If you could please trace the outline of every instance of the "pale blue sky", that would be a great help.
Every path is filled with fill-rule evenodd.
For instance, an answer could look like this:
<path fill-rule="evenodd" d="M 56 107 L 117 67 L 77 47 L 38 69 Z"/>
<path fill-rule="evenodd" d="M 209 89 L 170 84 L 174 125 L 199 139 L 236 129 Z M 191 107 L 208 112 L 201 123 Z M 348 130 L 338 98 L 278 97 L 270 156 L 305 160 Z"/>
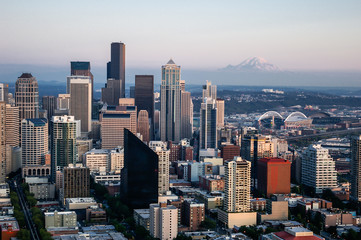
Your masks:
<path fill-rule="evenodd" d="M 250 1 L 232 0 L 216 1 L 207 0 L 157 1 L 152 0 L 144 1 L 77 0 L 47 1 L 25 0 L 10 1 L 0 0 L 0 64 L 36 64 L 68 66 L 70 60 L 88 60 L 95 66 L 104 66 L 110 57 L 110 42 L 121 41 L 126 44 L 126 67 L 156 68 L 167 62 L 170 57 L 184 68 L 195 69 L 211 69 L 220 68 L 230 64 L 237 64 L 249 57 L 260 56 L 283 69 L 297 70 L 361 70 L 361 1 L 318 0 Z"/>

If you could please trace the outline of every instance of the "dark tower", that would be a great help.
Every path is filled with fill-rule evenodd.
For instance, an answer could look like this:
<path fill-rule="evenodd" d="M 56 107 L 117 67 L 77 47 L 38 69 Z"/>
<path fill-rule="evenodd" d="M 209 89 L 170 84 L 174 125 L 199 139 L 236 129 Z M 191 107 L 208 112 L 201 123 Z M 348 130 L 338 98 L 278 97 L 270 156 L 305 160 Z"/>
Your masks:
<path fill-rule="evenodd" d="M 138 114 L 140 110 L 145 110 L 149 113 L 148 114 L 150 121 L 150 139 L 154 139 L 153 135 L 154 123 L 154 76 L 152 75 L 136 75 L 135 78 L 135 104 L 137 107 Z"/>
<path fill-rule="evenodd" d="M 121 196 L 124 202 L 128 204 L 133 208 L 148 208 L 151 203 L 158 202 L 158 155 L 131 132 L 127 129 L 124 129 L 124 167 L 121 173 Z"/>
<path fill-rule="evenodd" d="M 112 78 L 118 81 L 118 83 L 114 92 L 115 102 L 118 102 L 119 97 L 120 98 L 124 98 L 125 96 L 125 44 L 120 42 L 113 42 L 111 45 L 111 52 L 110 73 L 110 78 Z"/>

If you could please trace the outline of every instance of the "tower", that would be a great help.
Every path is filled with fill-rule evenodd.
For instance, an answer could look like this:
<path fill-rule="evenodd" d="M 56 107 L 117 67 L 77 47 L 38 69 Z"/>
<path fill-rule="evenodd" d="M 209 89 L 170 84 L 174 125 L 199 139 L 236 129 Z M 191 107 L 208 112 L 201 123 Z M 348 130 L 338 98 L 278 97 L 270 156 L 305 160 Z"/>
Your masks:
<path fill-rule="evenodd" d="M 39 93 L 37 80 L 29 73 L 23 73 L 17 80 L 15 84 L 15 103 L 19 108 L 19 114 L 20 120 L 25 119 L 38 118 L 39 114 Z"/>
<path fill-rule="evenodd" d="M 34 118 L 32 119 L 23 119 L 21 123 L 21 134 L 22 156 L 22 162 L 23 166 L 36 165 L 45 165 L 45 156 L 48 152 L 48 123 L 47 119 L 43 118 Z"/>
<path fill-rule="evenodd" d="M 190 92 L 182 91 L 181 94 L 181 138 L 188 138 L 188 139 L 192 138 L 193 118 L 193 105 Z"/>
<path fill-rule="evenodd" d="M 359 136 L 354 136 L 351 140 L 351 197 L 356 200 L 360 202 L 361 200 L 361 135 Z"/>
<path fill-rule="evenodd" d="M 114 79 L 115 81 L 113 88 L 114 90 L 113 103 L 108 103 L 110 104 L 117 103 L 119 98 L 124 98 L 125 96 L 125 44 L 121 42 L 114 42 L 112 43 L 111 44 L 111 60 L 109 64 L 108 62 L 107 69 L 107 74 L 108 78 Z"/>
<path fill-rule="evenodd" d="M 302 184 L 314 188 L 316 193 L 322 193 L 323 190 L 337 186 L 337 173 L 335 169 L 335 163 L 329 154 L 328 149 L 322 148 L 321 145 L 311 145 L 302 153 Z"/>
<path fill-rule="evenodd" d="M 91 131 L 91 119 L 92 113 L 91 115 L 92 101 L 92 86 L 90 77 L 86 76 L 71 76 L 67 78 L 67 93 L 70 94 L 70 115 L 74 116 L 75 119 L 81 121 L 81 132 L 87 133 Z"/>
<path fill-rule="evenodd" d="M 162 66 L 161 98 L 160 131 L 161 137 L 161 141 L 172 141 L 176 143 L 180 141 L 180 134 L 181 124 L 180 117 L 181 119 L 180 94 L 181 94 L 180 87 L 180 75 L 181 71 L 180 66 L 177 66 L 171 58 L 166 65 Z"/>
<path fill-rule="evenodd" d="M 77 153 L 76 148 L 76 133 L 77 123 L 73 116 L 53 116 L 51 123 L 52 125 L 52 137 L 51 141 L 52 149 L 51 157 L 52 161 L 51 162 L 52 176 L 55 181 L 55 174 L 57 170 L 61 170 L 70 164 L 75 164 L 76 160 Z"/>
<path fill-rule="evenodd" d="M 251 168 L 251 162 L 244 160 L 240 157 L 235 157 L 234 160 L 230 161 L 226 163 L 225 174 L 225 187 L 224 210 L 227 212 L 246 212 L 250 211 L 250 188 L 251 180 L 250 182 Z"/>
<path fill-rule="evenodd" d="M 94 97 L 94 78 L 92 73 L 91 72 L 90 62 L 80 61 L 72 61 L 71 64 L 71 76 L 86 76 L 90 77 L 91 81 L 92 89 L 92 97 Z"/>
<path fill-rule="evenodd" d="M 0 183 L 4 183 L 5 182 L 6 170 L 6 128 L 5 124 L 6 120 L 6 104 L 4 101 L 0 101 Z"/>
<path fill-rule="evenodd" d="M 166 148 L 166 144 L 160 141 L 152 141 L 149 143 L 149 147 L 158 155 L 158 194 L 161 195 L 165 194 L 169 189 L 169 169 L 170 159 L 169 161 L 170 156 L 170 152 L 171 151 Z"/>
<path fill-rule="evenodd" d="M 158 202 L 158 155 L 129 130 L 124 128 L 124 166 L 121 172 L 121 196 L 123 200 L 133 208 L 148 208 L 150 203 Z"/>
<path fill-rule="evenodd" d="M 150 128 L 149 123 L 148 112 L 145 110 L 140 110 L 138 116 L 138 131 L 142 136 L 143 142 L 148 143 L 149 143 L 150 139 L 149 132 L 150 134 Z"/>
<path fill-rule="evenodd" d="M 215 100 L 211 98 L 206 97 L 201 105 L 200 116 L 200 136 L 199 134 L 200 142 L 200 149 L 215 148 L 217 148 L 217 114 L 217 110 Z"/>
<path fill-rule="evenodd" d="M 224 117 L 225 105 L 225 101 L 223 99 L 217 98 L 216 102 L 217 110 L 217 128 L 221 128 L 224 127 Z"/>
<path fill-rule="evenodd" d="M 53 115 L 54 115 L 54 110 L 57 109 L 57 100 L 55 96 L 43 96 L 42 99 L 42 103 L 43 109 L 47 111 L 47 116 L 49 120 L 51 120 Z"/>
<path fill-rule="evenodd" d="M 141 110 L 145 110 L 148 112 L 148 116 L 150 120 L 150 139 L 154 139 L 153 135 L 154 133 L 154 80 L 154 76 L 152 75 L 136 75 L 135 78 L 135 87 L 134 91 L 135 99 L 135 104 L 137 107 L 138 115 Z"/>

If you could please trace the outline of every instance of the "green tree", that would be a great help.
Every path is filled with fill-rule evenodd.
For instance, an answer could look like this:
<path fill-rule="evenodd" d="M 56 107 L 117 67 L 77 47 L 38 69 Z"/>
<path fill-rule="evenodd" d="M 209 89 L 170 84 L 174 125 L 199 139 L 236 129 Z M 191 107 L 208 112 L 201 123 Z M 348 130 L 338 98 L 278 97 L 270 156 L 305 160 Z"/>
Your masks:
<path fill-rule="evenodd" d="M 206 217 L 204 221 L 201 222 L 200 227 L 204 229 L 214 229 L 218 226 L 217 225 L 215 221 L 211 219 Z"/>
<path fill-rule="evenodd" d="M 40 236 L 42 240 L 52 240 L 51 234 L 49 232 L 42 228 L 41 230 L 40 228 Z"/>
<path fill-rule="evenodd" d="M 30 235 L 30 231 L 26 229 L 20 229 L 20 230 L 17 235 L 17 238 L 23 240 L 29 240 L 31 239 Z"/>

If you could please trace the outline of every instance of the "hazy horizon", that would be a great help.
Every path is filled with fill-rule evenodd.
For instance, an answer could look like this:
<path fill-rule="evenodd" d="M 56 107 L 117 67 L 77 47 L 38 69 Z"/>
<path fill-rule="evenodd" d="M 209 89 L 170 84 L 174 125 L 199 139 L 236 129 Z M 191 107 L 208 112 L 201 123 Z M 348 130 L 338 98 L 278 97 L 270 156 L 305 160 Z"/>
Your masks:
<path fill-rule="evenodd" d="M 20 0 L 3 2 L 0 11 L 0 30 L 2 34 L 0 41 L 0 64 L 28 64 L 58 66 L 66 66 L 69 61 L 90 61 L 94 69 L 98 67 L 103 67 L 110 58 L 110 42 L 121 41 L 126 44 L 126 66 L 130 68 L 146 68 L 155 69 L 166 63 L 171 56 L 184 70 L 209 70 L 222 68 L 230 64 L 235 65 L 250 57 L 257 56 L 262 57 L 283 70 L 296 71 L 361 71 L 361 1 L 353 0 L 342 2 L 334 0 L 326 1 L 313 1 L 309 0 L 294 2 L 278 0 L 253 2 L 232 0 L 224 2 L 214 1 L 192 1 L 186 0 L 181 2 L 157 1 L 72 1 L 66 0 L 57 2 Z"/>

